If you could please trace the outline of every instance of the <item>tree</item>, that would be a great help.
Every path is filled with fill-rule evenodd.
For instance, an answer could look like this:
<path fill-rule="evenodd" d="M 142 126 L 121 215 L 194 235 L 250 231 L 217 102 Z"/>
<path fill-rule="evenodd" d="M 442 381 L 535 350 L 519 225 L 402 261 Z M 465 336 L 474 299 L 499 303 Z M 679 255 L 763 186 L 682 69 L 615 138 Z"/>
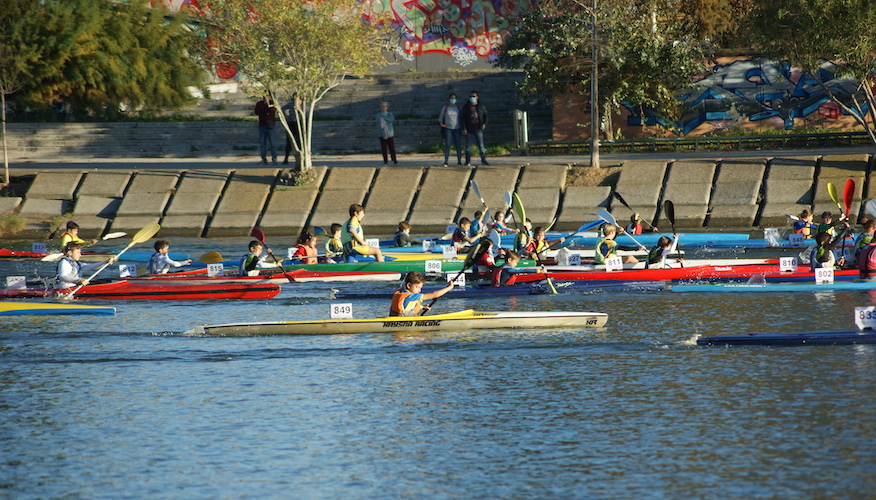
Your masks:
<path fill-rule="evenodd" d="M 596 93 L 597 99 L 592 101 L 592 116 L 599 116 L 598 110 L 604 110 L 603 116 L 619 112 L 621 102 L 627 102 L 635 106 L 654 109 L 661 115 L 670 119 L 678 114 L 679 106 L 675 93 L 679 85 L 701 71 L 707 48 L 699 38 L 690 34 L 690 26 L 697 23 L 678 7 L 685 2 L 646 0 L 604 0 L 599 4 L 591 0 L 548 0 L 539 3 L 522 21 L 503 46 L 499 58 L 500 66 L 524 69 L 524 78 L 519 90 L 524 94 L 546 99 L 573 92 L 589 96 Z M 726 8 L 723 3 L 709 3 L 713 9 Z M 594 92 L 593 75 L 598 83 L 599 93 Z M 610 133 L 610 120 L 602 124 Z M 594 136 L 594 149 L 599 145 Z"/>
<path fill-rule="evenodd" d="M 23 42 L 25 40 L 23 27 L 27 9 L 23 3 L 15 2 L 0 11 L 0 25 L 3 31 L 0 40 L 0 115 L 2 115 L 2 128 L 4 161 L 4 187 L 10 184 L 6 124 L 6 97 L 20 90 L 28 82 L 28 62 L 34 59 L 36 51 L 33 47 Z"/>
<path fill-rule="evenodd" d="M 205 37 L 200 49 L 210 65 L 235 65 L 241 74 L 256 87 L 271 95 L 275 103 L 281 102 L 279 98 L 297 94 L 300 104 L 295 107 L 301 142 L 295 140 L 281 112 L 278 116 L 300 155 L 299 168 L 306 169 L 312 165 L 312 135 L 314 110 L 321 99 L 348 76 L 360 76 L 386 63 L 381 51 L 382 29 L 363 22 L 360 3 L 347 0 L 211 0 L 198 18 Z"/>
<path fill-rule="evenodd" d="M 750 13 L 752 39 L 764 56 L 776 60 L 785 60 L 807 74 L 802 77 L 816 79 L 832 101 L 838 105 L 866 131 L 872 144 L 876 150 L 876 102 L 873 95 L 876 88 L 876 3 L 872 0 L 775 0 L 757 3 Z M 836 77 L 850 77 L 857 81 L 857 86 L 850 92 L 834 82 Z"/>

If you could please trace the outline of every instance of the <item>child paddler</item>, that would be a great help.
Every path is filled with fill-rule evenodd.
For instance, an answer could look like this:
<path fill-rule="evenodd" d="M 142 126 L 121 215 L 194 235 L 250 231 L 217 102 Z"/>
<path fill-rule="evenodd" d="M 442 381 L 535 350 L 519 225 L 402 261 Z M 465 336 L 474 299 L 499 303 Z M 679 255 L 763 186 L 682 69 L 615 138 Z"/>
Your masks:
<path fill-rule="evenodd" d="M 368 246 L 365 241 L 364 236 L 364 232 L 361 226 L 361 221 L 365 215 L 364 207 L 358 204 L 353 204 L 349 208 L 350 219 L 346 222 L 344 232 L 342 233 L 343 253 L 348 262 L 354 261 L 356 256 L 366 256 L 373 255 L 378 262 L 384 262 L 384 258 L 379 248 Z"/>
<path fill-rule="evenodd" d="M 86 246 L 94 244 L 98 242 L 97 238 L 89 241 L 83 239 L 78 236 L 79 230 L 79 225 L 71 220 L 66 223 L 66 230 L 61 235 L 61 248 L 64 252 L 68 243 L 74 242 L 79 244 L 82 246 Z"/>
<path fill-rule="evenodd" d="M 58 261 L 55 280 L 55 288 L 59 289 L 63 289 L 79 285 L 84 286 L 90 284 L 89 280 L 82 277 L 82 270 L 86 270 L 97 269 L 105 264 L 111 264 L 115 261 L 115 256 L 109 258 L 106 262 L 80 263 L 82 245 L 75 242 L 69 242 L 64 249 L 64 257 Z"/>
<path fill-rule="evenodd" d="M 862 250 L 873 241 L 874 235 L 876 232 L 876 219 L 868 220 L 863 225 L 864 232 L 858 236 L 854 246 L 855 249 L 854 256 L 856 262 Z"/>
<path fill-rule="evenodd" d="M 422 289 L 425 279 L 421 273 L 414 271 L 408 273 L 401 288 L 393 294 L 389 316 L 418 316 L 423 310 L 427 311 L 430 309 L 428 305 L 421 304 L 423 300 L 431 300 L 442 296 L 454 288 L 452 281 L 444 288 L 428 293 L 422 293 Z"/>
<path fill-rule="evenodd" d="M 263 261 L 267 256 L 262 257 L 263 246 L 261 242 L 257 240 L 250 241 L 249 248 L 249 252 L 240 259 L 239 264 L 239 276 L 248 276 L 252 274 L 257 275 L 260 268 L 276 267 L 274 265 Z"/>
<path fill-rule="evenodd" d="M 605 264 L 605 260 L 609 258 L 616 257 L 618 249 L 627 251 L 642 250 L 646 250 L 644 246 L 636 247 L 620 245 L 614 240 L 617 234 L 618 227 L 612 224 L 605 222 L 601 227 L 603 237 L 598 240 L 596 245 L 594 258 L 595 264 Z M 634 263 L 639 261 L 632 255 L 628 255 L 623 258 L 623 263 Z"/>
<path fill-rule="evenodd" d="M 180 262 L 170 259 L 169 254 L 169 242 L 165 240 L 157 240 L 154 245 L 155 253 L 152 254 L 146 267 L 147 274 L 165 274 L 169 271 L 171 267 L 180 267 L 191 264 L 191 259 Z"/>
<path fill-rule="evenodd" d="M 646 264 L 646 268 L 655 268 L 664 261 L 664 255 L 670 251 L 673 245 L 673 240 L 666 236 L 662 236 L 658 239 L 657 243 L 649 252 Z M 676 262 L 682 262 L 683 258 L 679 258 Z M 673 234 L 674 239 L 677 239 L 677 235 Z"/>
<path fill-rule="evenodd" d="M 809 239 L 814 236 L 813 231 L 818 227 L 813 224 L 814 214 L 809 209 L 805 209 L 799 214 L 798 219 L 794 224 L 794 234 L 803 234 L 803 239 Z"/>
<path fill-rule="evenodd" d="M 816 244 L 811 251 L 810 256 L 810 268 L 813 273 L 816 268 L 833 268 L 835 265 L 835 258 L 832 251 L 831 236 L 828 232 L 820 232 L 815 237 Z"/>
<path fill-rule="evenodd" d="M 308 231 L 305 231 L 300 234 L 296 244 L 295 250 L 292 256 L 293 259 L 297 258 L 301 264 L 316 264 L 318 261 L 318 252 L 316 247 L 317 241 L 316 236 Z"/>
<path fill-rule="evenodd" d="M 534 229 L 533 239 L 522 249 L 521 254 L 526 255 L 540 254 L 553 245 L 565 242 L 566 238 L 564 237 L 551 241 L 546 241 L 546 230 L 541 226 L 539 226 Z"/>
<path fill-rule="evenodd" d="M 330 227 L 331 237 L 325 242 L 325 252 L 327 261 L 331 259 L 334 264 L 334 258 L 343 256 L 343 244 L 341 241 L 341 232 L 342 228 L 341 224 L 333 223 Z"/>

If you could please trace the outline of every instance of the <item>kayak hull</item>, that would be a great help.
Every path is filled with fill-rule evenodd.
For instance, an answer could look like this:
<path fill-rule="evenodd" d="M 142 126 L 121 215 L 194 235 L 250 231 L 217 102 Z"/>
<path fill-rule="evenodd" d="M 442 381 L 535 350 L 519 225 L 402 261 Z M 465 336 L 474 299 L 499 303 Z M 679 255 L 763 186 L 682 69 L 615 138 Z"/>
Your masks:
<path fill-rule="evenodd" d="M 778 292 L 803 292 L 836 291 L 871 290 L 876 289 L 876 280 L 859 280 L 855 281 L 836 281 L 832 283 L 769 283 L 763 284 L 723 283 L 700 285 L 675 285 L 671 287 L 673 292 L 682 293 L 749 293 Z"/>
<path fill-rule="evenodd" d="M 67 304 L 22 302 L 17 301 L 11 302 L 4 301 L 0 303 L 0 316 L 35 315 L 41 316 L 52 315 L 115 315 L 116 309 L 112 307 Z"/>
<path fill-rule="evenodd" d="M 471 310 L 452 313 L 426 316 L 406 317 L 401 316 L 366 319 L 351 319 L 249 323 L 199 326 L 185 333 L 195 335 L 245 336 L 252 335 L 318 335 L 442 331 L 457 331 L 479 329 L 590 328 L 599 328 L 604 326 L 607 320 L 607 314 L 586 312 L 478 312 Z"/>
<path fill-rule="evenodd" d="M 118 281 L 109 283 L 93 284 L 80 288 L 72 297 L 76 299 L 146 300 L 197 300 L 220 299 L 251 300 L 272 298 L 279 294 L 281 289 L 280 285 L 272 284 L 246 284 L 224 283 L 212 285 L 141 285 L 125 281 Z M 59 290 L 9 289 L 2 291 L 2 297 L 9 298 L 45 297 L 57 295 L 62 296 L 71 292 L 73 288 Z"/>
<path fill-rule="evenodd" d="M 808 271 L 780 272 L 775 265 L 752 265 L 748 266 L 702 266 L 667 269 L 626 270 L 609 272 L 605 271 L 557 272 L 548 272 L 547 276 L 555 280 L 568 281 L 592 281 L 615 280 L 648 281 L 692 281 L 735 282 L 746 281 L 755 276 L 763 276 L 765 281 L 774 282 L 815 281 L 814 273 Z M 512 275 L 508 283 L 517 283 L 529 281 L 539 281 L 545 279 L 545 273 L 520 273 Z M 837 281 L 855 280 L 859 275 L 858 270 L 836 270 L 834 276 Z"/>
<path fill-rule="evenodd" d="M 876 343 L 876 332 L 869 330 L 863 331 L 818 332 L 804 333 L 768 334 L 752 334 L 728 336 L 701 337 L 696 339 L 697 345 L 718 346 L 786 346 L 819 345 L 868 344 Z"/>
<path fill-rule="evenodd" d="M 486 298 L 548 294 L 552 293 L 545 281 L 506 286 L 499 286 L 482 284 L 468 285 L 462 288 L 454 288 L 443 296 L 444 299 L 455 299 Z M 623 281 L 611 282 L 607 281 L 591 283 L 570 281 L 559 282 L 555 281 L 554 285 L 558 293 L 593 293 L 613 291 L 617 292 L 626 291 L 661 291 L 665 289 L 665 284 L 661 282 L 629 282 Z M 334 294 L 333 299 L 389 299 L 396 290 L 373 290 L 371 291 L 341 291 Z M 423 293 L 428 293 L 439 288 L 423 289 Z"/>

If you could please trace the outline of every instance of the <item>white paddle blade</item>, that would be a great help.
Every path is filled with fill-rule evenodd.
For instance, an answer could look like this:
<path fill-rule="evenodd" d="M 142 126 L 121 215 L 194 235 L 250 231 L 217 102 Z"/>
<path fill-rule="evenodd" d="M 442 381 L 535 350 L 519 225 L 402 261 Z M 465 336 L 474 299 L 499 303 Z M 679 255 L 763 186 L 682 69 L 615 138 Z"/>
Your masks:
<path fill-rule="evenodd" d="M 610 213 L 603 209 L 599 209 L 596 213 L 597 216 L 603 220 L 611 224 L 616 226 L 617 224 L 615 219 Z"/>
<path fill-rule="evenodd" d="M 109 233 L 102 237 L 102 241 L 103 240 L 115 239 L 123 237 L 127 235 L 127 233 L 123 232 L 112 232 L 114 233 Z"/>
<path fill-rule="evenodd" d="M 876 199 L 871 199 L 866 203 L 865 208 L 866 212 L 872 217 L 876 217 Z"/>
<path fill-rule="evenodd" d="M 60 260 L 64 255 L 63 253 L 51 253 L 42 258 L 41 257 L 41 261 L 46 262 L 56 262 Z"/>

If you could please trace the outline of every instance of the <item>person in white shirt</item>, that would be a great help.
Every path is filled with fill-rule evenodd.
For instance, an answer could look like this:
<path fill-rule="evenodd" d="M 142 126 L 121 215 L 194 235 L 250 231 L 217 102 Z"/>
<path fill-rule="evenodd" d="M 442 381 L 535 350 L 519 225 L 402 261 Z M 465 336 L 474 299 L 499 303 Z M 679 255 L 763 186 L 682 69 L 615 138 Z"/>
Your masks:
<path fill-rule="evenodd" d="M 83 264 L 79 262 L 81 257 L 81 244 L 75 242 L 71 242 L 66 245 L 64 252 L 65 255 L 58 263 L 55 281 L 55 287 L 61 289 L 79 285 L 85 286 L 89 284 L 89 280 L 82 277 L 82 270 L 98 269 L 105 264 L 110 265 L 115 261 L 115 257 L 110 257 L 107 261 L 88 263 Z"/>
<path fill-rule="evenodd" d="M 180 267 L 191 264 L 191 259 L 181 262 L 175 261 L 169 258 L 169 242 L 165 240 L 157 240 L 154 245 L 156 252 L 151 256 L 146 268 L 148 274 L 165 274 L 169 271 L 171 267 Z"/>

